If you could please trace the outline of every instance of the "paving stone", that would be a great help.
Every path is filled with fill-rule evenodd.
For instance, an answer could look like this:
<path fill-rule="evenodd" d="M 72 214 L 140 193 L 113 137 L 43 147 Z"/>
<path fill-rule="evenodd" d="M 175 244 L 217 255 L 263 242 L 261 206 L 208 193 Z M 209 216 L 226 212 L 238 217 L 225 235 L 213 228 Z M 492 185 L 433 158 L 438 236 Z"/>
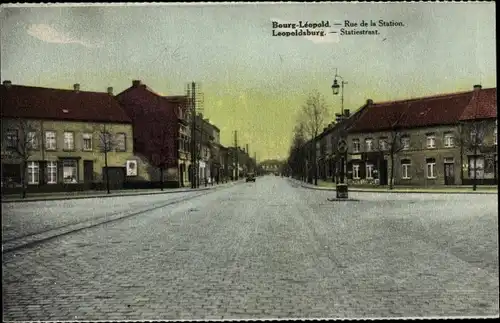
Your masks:
<path fill-rule="evenodd" d="M 18 250 L 16 257 L 6 254 L 3 264 L 3 292 L 5 320 L 73 320 L 74 316 L 101 320 L 190 319 L 312 318 L 317 317 L 348 318 L 409 316 L 498 315 L 498 201 L 495 195 L 477 196 L 474 203 L 455 195 L 413 194 L 386 194 L 352 192 L 358 203 L 325 205 L 328 193 L 294 188 L 279 178 L 264 178 L 253 187 L 238 186 L 107 225 L 73 233 L 39 245 L 35 248 Z M 9 220 L 11 224 L 27 220 L 26 233 L 63 224 L 77 216 L 86 219 L 99 207 L 97 214 L 127 209 L 137 209 L 162 202 L 162 195 L 148 199 L 117 200 L 113 197 L 94 205 L 45 202 L 46 223 L 40 224 L 39 204 L 33 203 L 33 209 L 1 209 L 12 218 L 19 215 L 21 220 Z M 38 218 L 28 222 L 30 210 Z M 193 207 L 204 212 L 192 212 Z"/>

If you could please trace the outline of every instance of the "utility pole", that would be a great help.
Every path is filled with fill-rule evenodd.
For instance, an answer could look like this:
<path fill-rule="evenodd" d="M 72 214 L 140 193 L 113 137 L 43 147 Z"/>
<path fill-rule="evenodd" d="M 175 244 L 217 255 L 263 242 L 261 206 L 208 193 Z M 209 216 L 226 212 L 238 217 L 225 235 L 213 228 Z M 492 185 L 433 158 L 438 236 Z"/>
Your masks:
<path fill-rule="evenodd" d="M 188 86 L 188 98 L 189 96 L 189 91 L 191 95 L 190 102 L 191 106 L 190 107 L 192 119 L 191 122 L 191 171 L 192 169 L 191 176 L 191 188 L 195 189 L 197 186 L 197 156 L 196 151 L 197 153 L 196 140 L 196 86 L 195 82 L 192 82 L 191 87 L 191 92 Z"/>
<path fill-rule="evenodd" d="M 235 131 L 234 136 L 234 142 L 236 154 L 235 156 L 236 162 L 235 168 L 236 166 L 235 180 L 238 180 L 239 178 L 239 149 L 237 135 L 237 131 Z"/>

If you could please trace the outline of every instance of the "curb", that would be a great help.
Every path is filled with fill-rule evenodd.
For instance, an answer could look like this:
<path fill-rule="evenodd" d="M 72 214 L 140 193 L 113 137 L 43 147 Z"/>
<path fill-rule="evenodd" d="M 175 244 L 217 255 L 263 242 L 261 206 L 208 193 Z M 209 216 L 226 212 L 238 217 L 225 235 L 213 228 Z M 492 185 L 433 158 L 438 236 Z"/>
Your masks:
<path fill-rule="evenodd" d="M 69 200 L 89 199 L 94 198 L 108 198 L 113 197 L 134 196 L 147 195 L 170 194 L 190 192 L 196 192 L 201 191 L 214 190 L 218 188 L 223 188 L 238 184 L 238 182 L 234 183 L 234 182 L 230 184 L 224 184 L 214 187 L 206 187 L 195 189 L 188 189 L 173 191 L 165 191 L 145 192 L 127 193 L 107 194 L 99 195 L 77 196 L 47 197 L 49 198 L 30 198 L 24 199 L 20 198 L 16 199 L 2 199 L 0 203 L 10 203 L 35 202 L 46 201 Z"/>
<path fill-rule="evenodd" d="M 356 188 L 348 188 L 349 192 L 360 192 L 383 193 L 416 193 L 423 194 L 421 193 L 428 194 L 493 194 L 498 195 L 498 192 L 480 192 L 476 191 L 464 192 L 442 191 L 434 191 L 412 190 L 403 190 L 399 189 L 389 190 L 383 190 Z M 308 186 L 301 183 L 296 183 L 305 188 L 314 190 L 329 191 L 336 191 L 336 188 L 314 187 Z"/>

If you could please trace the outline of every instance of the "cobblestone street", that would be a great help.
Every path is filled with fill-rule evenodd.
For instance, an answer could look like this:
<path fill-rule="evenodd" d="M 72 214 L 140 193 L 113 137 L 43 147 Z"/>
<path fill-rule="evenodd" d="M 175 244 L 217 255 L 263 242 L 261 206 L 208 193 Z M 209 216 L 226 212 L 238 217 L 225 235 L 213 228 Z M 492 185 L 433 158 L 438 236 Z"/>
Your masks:
<path fill-rule="evenodd" d="M 498 199 L 497 195 L 349 193 L 360 202 L 328 202 L 334 193 L 297 187 L 283 177 L 258 177 L 256 183 L 245 183 L 201 194 L 185 193 L 58 202 L 54 201 L 12 206 L 2 204 L 3 240 L 34 233 L 113 212 L 132 212 L 166 204 L 172 199 L 192 198 L 132 216 L 63 235 L 54 239 L 3 253 L 3 286 L 4 320 L 86 320 L 300 318 L 340 318 L 498 315 Z"/>

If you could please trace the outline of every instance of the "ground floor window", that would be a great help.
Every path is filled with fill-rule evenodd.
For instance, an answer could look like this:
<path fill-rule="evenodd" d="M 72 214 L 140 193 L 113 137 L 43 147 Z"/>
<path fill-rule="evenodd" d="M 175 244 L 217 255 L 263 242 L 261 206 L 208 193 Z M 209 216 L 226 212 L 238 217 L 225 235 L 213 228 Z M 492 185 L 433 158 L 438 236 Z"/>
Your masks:
<path fill-rule="evenodd" d="M 27 169 L 28 167 L 28 184 L 38 184 L 39 182 L 39 163 L 34 161 L 30 161 L 32 162 L 28 162 Z"/>
<path fill-rule="evenodd" d="M 47 164 L 47 184 L 56 184 L 57 182 L 57 162 L 55 161 L 48 161 Z"/>
<path fill-rule="evenodd" d="M 404 179 L 410 179 L 410 173 L 411 161 L 407 159 L 403 159 L 402 161 L 401 159 L 401 178 Z"/>
<path fill-rule="evenodd" d="M 372 164 L 366 164 L 366 179 L 373 179 L 373 175 L 374 165 Z"/>
<path fill-rule="evenodd" d="M 426 161 L 426 175 L 428 179 L 435 179 L 436 177 L 436 163 L 435 158 L 427 158 Z"/>
<path fill-rule="evenodd" d="M 63 175 L 64 183 L 77 183 L 78 181 L 77 164 L 77 160 L 73 160 L 67 159 L 69 160 L 63 160 Z"/>
<path fill-rule="evenodd" d="M 353 173 L 352 178 L 355 179 L 360 179 L 360 165 L 358 164 L 353 164 Z"/>
<path fill-rule="evenodd" d="M 480 156 L 475 157 L 470 155 L 469 160 L 469 178 L 474 178 L 474 173 L 476 174 L 475 178 L 481 179 L 484 178 L 485 162 L 485 161 L 484 157 Z"/>

